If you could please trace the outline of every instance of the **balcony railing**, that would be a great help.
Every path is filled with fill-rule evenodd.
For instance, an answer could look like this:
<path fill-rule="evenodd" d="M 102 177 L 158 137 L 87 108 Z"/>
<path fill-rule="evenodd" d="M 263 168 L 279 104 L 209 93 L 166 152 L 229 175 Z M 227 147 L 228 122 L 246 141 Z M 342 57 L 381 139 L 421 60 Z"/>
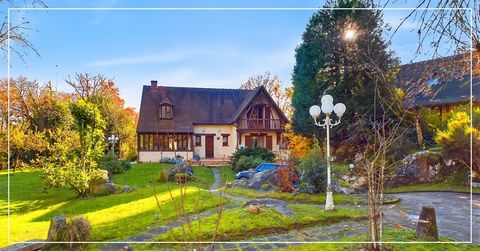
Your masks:
<path fill-rule="evenodd" d="M 239 121 L 239 129 L 283 129 L 284 125 L 280 119 L 243 119 Z"/>

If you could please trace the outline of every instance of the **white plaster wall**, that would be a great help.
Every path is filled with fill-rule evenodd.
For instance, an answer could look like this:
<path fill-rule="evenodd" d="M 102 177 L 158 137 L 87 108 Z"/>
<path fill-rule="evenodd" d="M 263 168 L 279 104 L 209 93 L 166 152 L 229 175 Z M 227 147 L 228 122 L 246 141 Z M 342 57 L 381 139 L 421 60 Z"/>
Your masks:
<path fill-rule="evenodd" d="M 232 125 L 194 125 L 194 134 L 215 134 L 214 139 L 214 158 L 228 158 L 233 155 L 236 149 L 237 136 L 236 127 Z M 205 135 L 201 135 L 201 146 L 194 146 L 195 152 L 199 153 L 201 158 L 205 158 Z M 229 134 L 228 138 L 229 142 L 228 146 L 223 146 L 222 134 Z"/>
<path fill-rule="evenodd" d="M 183 156 L 184 160 L 191 159 L 193 158 L 193 153 L 188 151 L 175 151 L 177 152 L 169 151 L 139 151 L 138 156 L 138 161 L 141 162 L 158 162 L 163 158 L 175 158 L 176 155 L 180 155 Z"/>

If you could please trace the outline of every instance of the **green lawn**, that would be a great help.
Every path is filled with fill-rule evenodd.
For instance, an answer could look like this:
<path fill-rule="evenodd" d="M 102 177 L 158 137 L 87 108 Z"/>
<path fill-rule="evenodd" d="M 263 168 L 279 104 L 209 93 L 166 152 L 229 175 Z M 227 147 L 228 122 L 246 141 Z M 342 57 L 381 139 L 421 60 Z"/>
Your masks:
<path fill-rule="evenodd" d="M 225 184 L 226 182 L 230 182 L 234 180 L 235 180 L 236 174 L 238 172 L 233 171 L 230 166 L 225 166 L 220 168 L 220 172 L 222 179 L 222 183 Z"/>
<path fill-rule="evenodd" d="M 457 244 L 427 243 L 423 243 L 419 244 L 384 244 L 384 249 L 394 251 L 416 251 L 414 250 L 423 251 L 461 251 L 466 250 L 479 251 L 480 247 L 468 244 Z M 278 250 L 295 250 L 310 251 L 322 250 L 327 251 L 346 250 L 359 250 L 367 244 L 338 244 L 328 243 L 326 244 L 305 244 L 297 246 L 293 248 L 283 248 Z M 415 230 L 402 230 L 386 229 L 384 233 L 384 241 L 413 242 L 418 241 L 415 237 Z M 368 237 L 365 234 L 351 237 L 345 237 L 337 239 L 338 242 L 362 242 L 367 241 Z M 442 239 L 439 241 L 453 241 L 446 239 Z"/>
<path fill-rule="evenodd" d="M 271 233 L 279 233 L 286 232 L 292 229 L 313 224 L 325 224 L 337 222 L 344 220 L 351 220 L 355 218 L 366 216 L 366 212 L 355 208 L 341 207 L 334 211 L 324 211 L 321 206 L 290 204 L 289 207 L 296 213 L 290 217 L 283 215 L 273 208 L 262 208 L 260 214 L 253 214 L 248 211 L 248 207 L 240 207 L 227 210 L 222 213 L 218 232 L 217 241 L 221 240 L 225 241 L 234 240 L 239 240 Z M 187 240 L 200 240 L 207 241 L 212 239 L 212 234 L 215 228 L 217 215 L 213 215 L 200 221 L 196 221 L 192 232 L 187 231 Z M 185 240 L 182 227 L 178 227 L 172 232 L 159 236 L 158 241 L 181 241 Z"/>
<path fill-rule="evenodd" d="M 230 194 L 243 197 L 258 198 L 272 198 L 284 200 L 284 201 L 309 203 L 320 204 L 325 204 L 325 194 L 296 194 L 280 192 L 272 192 L 260 191 L 251 189 L 236 187 L 231 188 L 227 189 L 227 193 Z M 334 194 L 334 199 L 335 203 L 342 204 L 360 204 L 365 203 L 364 199 L 363 199 L 357 195 Z"/>
<path fill-rule="evenodd" d="M 466 186 L 461 184 L 441 183 L 436 183 L 432 184 L 421 184 L 404 186 L 386 189 L 385 193 L 398 193 L 416 191 L 443 191 L 466 192 L 470 193 L 470 186 Z M 480 193 L 480 188 L 473 188 L 473 192 L 476 193 Z"/>
<path fill-rule="evenodd" d="M 18 172 L 10 175 L 11 206 L 10 211 L 10 241 L 13 242 L 34 239 L 45 239 L 49 225 L 49 220 L 56 215 L 84 215 L 92 223 L 92 239 L 97 241 L 119 239 L 144 231 L 153 224 L 160 224 L 176 218 L 176 212 L 169 192 L 169 188 L 174 198 L 178 199 L 180 192 L 180 186 L 172 183 L 155 184 L 156 189 L 162 208 L 158 222 L 155 221 L 155 213 L 158 209 L 153 195 L 153 191 L 149 181 L 154 179 L 163 168 L 171 167 L 165 164 L 151 164 L 137 164 L 132 166 L 131 170 L 113 177 L 113 182 L 122 185 L 128 185 L 134 188 L 134 192 L 100 197 L 91 197 L 84 199 L 76 198 L 71 191 L 60 189 L 49 189 L 45 191 L 40 172 L 36 171 L 30 171 L 22 173 Z M 202 211 L 213 207 L 218 201 L 218 195 L 213 201 L 210 193 L 204 189 L 213 184 L 214 176 L 210 169 L 203 167 L 194 167 L 194 171 L 201 180 L 189 184 L 185 201 L 185 209 L 187 213 Z M 0 172 L 0 188 L 0 233 L 7 233 L 7 172 Z M 5 246 L 7 242 L 7 234 L 0 234 L 0 246 Z"/>

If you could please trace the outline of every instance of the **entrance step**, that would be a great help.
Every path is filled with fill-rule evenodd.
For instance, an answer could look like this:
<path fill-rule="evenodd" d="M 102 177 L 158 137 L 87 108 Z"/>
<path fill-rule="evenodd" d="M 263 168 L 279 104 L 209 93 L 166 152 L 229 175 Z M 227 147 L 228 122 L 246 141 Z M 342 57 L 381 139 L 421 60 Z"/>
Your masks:
<path fill-rule="evenodd" d="M 195 161 L 193 162 L 194 164 L 202 166 L 215 167 L 227 166 L 231 163 L 230 159 L 226 158 L 221 158 L 217 159 L 213 158 L 209 158 L 211 159 L 202 159 L 199 161 Z"/>

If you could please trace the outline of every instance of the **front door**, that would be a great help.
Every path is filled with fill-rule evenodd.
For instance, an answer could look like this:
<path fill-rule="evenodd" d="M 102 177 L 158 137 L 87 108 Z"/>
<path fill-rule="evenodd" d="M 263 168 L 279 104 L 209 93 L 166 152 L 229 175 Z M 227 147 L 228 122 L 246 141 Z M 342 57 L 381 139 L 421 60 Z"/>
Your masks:
<path fill-rule="evenodd" d="M 213 158 L 214 156 L 214 136 L 212 135 L 207 135 L 206 138 L 205 150 L 205 154 L 206 158 Z"/>
<path fill-rule="evenodd" d="M 272 150 L 272 136 L 266 136 L 266 148 L 270 150 Z"/>

